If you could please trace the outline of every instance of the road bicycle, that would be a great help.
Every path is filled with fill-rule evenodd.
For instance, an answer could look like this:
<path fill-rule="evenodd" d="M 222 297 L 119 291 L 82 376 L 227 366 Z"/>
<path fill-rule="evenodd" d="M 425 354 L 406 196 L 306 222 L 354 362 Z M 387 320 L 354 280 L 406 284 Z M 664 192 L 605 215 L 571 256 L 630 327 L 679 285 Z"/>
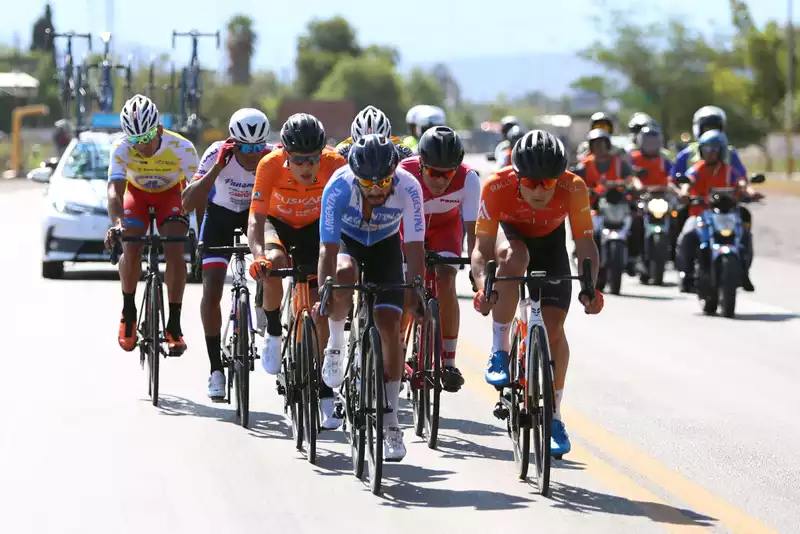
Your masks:
<path fill-rule="evenodd" d="M 145 289 L 137 320 L 138 344 L 140 351 L 140 364 L 143 369 L 146 361 L 148 373 L 148 394 L 151 398 L 153 406 L 158 406 L 159 378 L 159 356 L 180 356 L 164 349 L 164 345 L 166 341 L 163 282 L 159 267 L 159 249 L 163 243 L 187 242 L 188 236 L 160 236 L 155 233 L 156 223 L 156 215 L 155 208 L 151 206 L 149 210 L 149 232 L 143 236 L 120 236 L 114 246 L 111 255 L 111 264 L 117 264 L 120 253 L 120 242 L 141 243 L 147 247 L 147 267 L 144 275 Z"/>
<path fill-rule="evenodd" d="M 248 244 L 241 242 L 243 233 L 241 229 L 234 229 L 234 246 L 206 247 L 202 241 L 198 245 L 198 253 L 201 258 L 204 252 L 226 255 L 232 255 L 231 269 L 232 273 L 231 304 L 229 316 L 222 337 L 224 343 L 221 348 L 223 364 L 227 367 L 227 392 L 225 400 L 230 404 L 233 389 L 236 401 L 236 416 L 242 427 L 249 428 L 250 373 L 254 368 L 254 361 L 258 356 L 255 344 L 255 330 L 252 323 L 249 289 L 247 283 L 245 258 L 250 252 Z"/>
<path fill-rule="evenodd" d="M 205 33 L 194 30 L 187 32 L 178 32 L 173 29 L 172 38 L 172 48 L 175 49 L 176 38 L 181 36 L 190 37 L 192 41 L 192 51 L 189 66 L 182 69 L 181 82 L 181 91 L 180 110 L 179 115 L 184 122 L 187 117 L 194 115 L 199 117 L 202 92 L 201 81 L 201 69 L 198 56 L 198 43 L 200 38 L 205 37 L 215 37 L 217 51 L 220 47 L 220 34 L 219 30 L 212 33 Z"/>
<path fill-rule="evenodd" d="M 86 64 L 84 68 L 87 76 L 94 70 L 99 70 L 99 81 L 95 84 L 94 95 L 97 101 L 100 113 L 114 113 L 114 95 L 113 72 L 118 71 L 124 72 L 125 80 L 125 98 L 130 97 L 132 90 L 132 74 L 131 59 L 127 65 L 115 64 L 112 59 L 111 54 L 111 41 L 112 35 L 108 32 L 102 32 L 100 37 L 104 44 L 104 51 L 102 61 L 98 64 Z"/>
<path fill-rule="evenodd" d="M 86 112 L 85 99 L 88 87 L 85 70 L 80 65 L 76 66 L 74 61 L 72 44 L 74 38 L 87 39 L 89 52 L 92 50 L 92 38 L 91 33 L 77 33 L 72 31 L 63 33 L 54 32 L 49 27 L 45 31 L 48 40 L 53 40 L 64 37 L 67 41 L 67 46 L 59 79 L 61 101 L 63 112 L 68 116 L 74 100 L 75 106 L 75 117 L 80 123 Z"/>
<path fill-rule="evenodd" d="M 543 271 L 531 271 L 522 276 L 506 277 L 496 277 L 497 264 L 494 260 L 488 262 L 486 268 L 485 295 L 491 295 L 496 282 L 520 282 L 520 299 L 514 321 L 511 345 L 509 371 L 510 385 L 500 389 L 500 396 L 494 410 L 495 417 L 506 421 L 509 436 L 512 442 L 516 470 L 520 480 L 526 480 L 530 461 L 531 429 L 534 437 L 534 459 L 539 493 L 545 497 L 549 491 L 551 460 L 551 431 L 555 397 L 553 378 L 555 374 L 555 366 L 551 356 L 549 343 L 541 308 L 541 289 L 545 284 L 576 280 L 580 282 L 581 294 L 593 298 L 595 294 L 591 271 L 591 259 L 583 259 L 581 275 L 551 276 Z"/>
<path fill-rule="evenodd" d="M 304 442 L 307 460 L 312 464 L 316 464 L 316 438 L 320 430 L 319 409 L 320 351 L 318 334 L 311 313 L 311 306 L 309 282 L 315 278 L 316 265 L 303 265 L 296 262 L 295 247 L 291 247 L 289 253 L 292 260 L 292 267 L 270 270 L 269 277 L 290 278 L 289 290 L 285 291 L 281 308 L 283 316 L 283 334 L 281 357 L 281 369 L 276 380 L 277 392 L 284 397 L 284 412 L 290 414 L 293 434 L 297 450 L 302 450 Z"/>
<path fill-rule="evenodd" d="M 326 279 L 320 291 L 320 313 L 324 317 L 331 292 L 338 290 L 353 290 L 359 292 L 349 334 L 347 369 L 339 393 L 343 399 L 345 416 L 342 427 L 351 445 L 351 455 L 354 475 L 359 478 L 363 476 L 364 463 L 366 457 L 372 494 L 378 495 L 381 489 L 383 462 L 383 414 L 399 408 L 389 406 L 385 394 L 385 377 L 383 365 L 383 353 L 379 333 L 374 320 L 375 297 L 381 292 L 411 289 L 417 292 L 423 308 L 425 304 L 422 280 L 418 279 L 410 284 L 379 284 L 365 281 L 363 264 L 359 270 L 359 284 L 334 284 L 331 276 Z"/>
<path fill-rule="evenodd" d="M 440 311 L 435 266 L 440 265 L 470 265 L 470 258 L 444 256 L 432 251 L 427 251 L 425 259 L 425 291 L 426 313 L 422 318 L 416 319 L 408 325 L 404 339 L 407 346 L 412 339 L 412 356 L 405 364 L 405 377 L 410 385 L 409 389 L 412 403 L 415 434 L 419 437 L 425 437 L 429 448 L 435 449 L 437 445 L 439 424 L 440 398 L 443 387 L 442 380 L 442 343 Z"/>

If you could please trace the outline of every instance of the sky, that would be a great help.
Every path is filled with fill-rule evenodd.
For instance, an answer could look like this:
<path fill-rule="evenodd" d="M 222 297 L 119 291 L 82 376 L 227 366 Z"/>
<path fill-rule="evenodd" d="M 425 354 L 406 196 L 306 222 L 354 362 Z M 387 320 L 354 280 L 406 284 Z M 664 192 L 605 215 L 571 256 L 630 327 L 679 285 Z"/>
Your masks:
<path fill-rule="evenodd" d="M 322 1 L 220 0 L 52 0 L 56 30 L 99 33 L 110 28 L 121 50 L 137 49 L 148 53 L 171 52 L 171 32 L 195 29 L 211 32 L 223 28 L 232 14 L 243 13 L 253 18 L 258 36 L 254 64 L 256 69 L 271 69 L 289 76 L 294 59 L 296 40 L 310 19 L 342 15 L 355 25 L 360 43 L 392 44 L 400 49 L 403 71 L 414 65 L 442 61 L 546 52 L 568 52 L 580 50 L 604 35 L 591 16 L 600 13 L 598 0 L 503 0 L 501 9 L 494 8 L 492 3 L 476 0 L 393 0 L 382 7 L 379 0 Z M 654 21 L 675 14 L 691 19 L 697 28 L 728 27 L 730 18 L 727 0 L 605 0 L 607 7 L 634 9 L 641 20 Z M 4 9 L 0 43 L 10 45 L 18 41 L 25 49 L 29 44 L 32 24 L 43 11 L 46 2 L 37 0 L 18 2 L 3 0 L 15 7 Z M 751 0 L 751 12 L 758 25 L 772 19 L 787 20 L 787 0 Z M 224 32 L 222 47 L 217 52 L 212 39 L 200 42 L 199 57 L 206 68 L 224 68 Z M 184 63 L 190 56 L 190 39 L 179 39 L 172 57 Z M 800 14 L 796 8 L 793 19 L 800 24 Z M 100 39 L 94 38 L 95 51 L 101 47 Z"/>

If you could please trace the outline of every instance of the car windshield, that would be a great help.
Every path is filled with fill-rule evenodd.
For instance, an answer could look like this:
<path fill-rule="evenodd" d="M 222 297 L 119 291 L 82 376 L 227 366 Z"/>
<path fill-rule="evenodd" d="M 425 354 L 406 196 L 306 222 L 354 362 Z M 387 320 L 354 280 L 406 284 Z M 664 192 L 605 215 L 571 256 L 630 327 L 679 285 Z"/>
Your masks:
<path fill-rule="evenodd" d="M 106 179 L 109 165 L 111 143 L 94 140 L 82 141 L 76 144 L 73 150 L 68 153 L 61 175 L 66 178 L 89 179 Z"/>

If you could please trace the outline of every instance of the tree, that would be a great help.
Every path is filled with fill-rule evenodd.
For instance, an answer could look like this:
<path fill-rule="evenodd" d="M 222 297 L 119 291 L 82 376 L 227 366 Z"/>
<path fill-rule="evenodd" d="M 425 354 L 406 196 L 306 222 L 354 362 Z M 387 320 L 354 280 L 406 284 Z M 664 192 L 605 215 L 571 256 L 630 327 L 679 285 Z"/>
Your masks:
<path fill-rule="evenodd" d="M 298 39 L 296 63 L 295 63 L 297 76 L 296 83 L 296 92 L 303 97 L 310 97 L 318 90 L 322 82 L 332 71 L 340 59 L 348 57 L 355 57 L 361 55 L 361 49 L 357 43 L 355 31 L 343 17 L 335 17 L 328 20 L 313 19 L 307 26 L 306 33 Z"/>
<path fill-rule="evenodd" d="M 250 17 L 243 15 L 236 15 L 228 22 L 226 45 L 228 60 L 228 74 L 232 83 L 236 85 L 249 85 L 251 76 L 251 62 L 257 37 L 253 29 L 253 21 Z"/>
<path fill-rule="evenodd" d="M 55 64 L 55 47 L 52 35 L 48 35 L 46 30 L 50 29 L 50 32 L 56 32 L 52 20 L 52 10 L 49 2 L 45 7 L 43 15 L 35 21 L 32 30 L 31 51 L 46 51 L 50 53 Z"/>
<path fill-rule="evenodd" d="M 418 67 L 411 69 L 406 85 L 406 92 L 409 105 L 425 104 L 439 106 L 444 106 L 445 90 L 435 77 Z"/>
<path fill-rule="evenodd" d="M 461 106 L 462 102 L 461 95 L 461 91 L 457 81 L 447 66 L 441 62 L 434 65 L 431 73 L 441 86 L 444 92 L 444 102 L 446 106 L 454 108 Z"/>
<path fill-rule="evenodd" d="M 405 103 L 403 99 L 403 83 L 390 62 L 377 57 L 367 55 L 362 57 L 352 57 L 341 59 L 336 65 L 334 69 L 324 80 L 320 87 L 313 95 L 315 99 L 328 100 L 337 100 L 346 99 L 353 100 L 359 109 L 369 105 L 374 105 L 383 111 L 389 117 L 393 124 L 403 124 L 405 116 Z"/>
<path fill-rule="evenodd" d="M 397 48 L 392 46 L 376 45 L 372 44 L 363 50 L 363 54 L 377 57 L 386 61 L 396 68 L 400 61 L 400 54 Z"/>

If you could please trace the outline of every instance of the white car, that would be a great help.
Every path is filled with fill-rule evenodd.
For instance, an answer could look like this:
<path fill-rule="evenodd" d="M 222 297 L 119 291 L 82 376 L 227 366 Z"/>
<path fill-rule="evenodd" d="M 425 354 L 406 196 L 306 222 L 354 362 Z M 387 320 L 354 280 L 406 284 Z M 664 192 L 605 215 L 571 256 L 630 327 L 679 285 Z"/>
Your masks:
<path fill-rule="evenodd" d="M 64 262 L 110 262 L 110 253 L 104 249 L 104 237 L 111 224 L 107 213 L 107 177 L 111 145 L 121 134 L 98 132 L 83 132 L 71 142 L 54 168 L 45 166 L 30 172 L 27 178 L 42 183 L 49 183 L 44 202 L 42 221 L 42 277 L 56 280 L 64 275 Z M 186 262 L 192 261 L 195 240 L 193 236 L 187 244 Z M 191 220 L 192 234 L 197 235 L 197 218 L 192 213 Z"/>

